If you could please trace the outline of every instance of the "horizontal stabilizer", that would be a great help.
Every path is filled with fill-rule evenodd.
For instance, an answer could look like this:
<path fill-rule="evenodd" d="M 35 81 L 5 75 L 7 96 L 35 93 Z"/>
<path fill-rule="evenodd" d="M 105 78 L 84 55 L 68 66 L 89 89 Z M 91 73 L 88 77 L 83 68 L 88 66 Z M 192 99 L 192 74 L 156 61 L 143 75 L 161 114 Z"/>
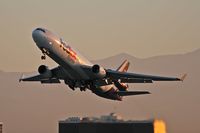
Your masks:
<path fill-rule="evenodd" d="M 150 92 L 146 91 L 117 91 L 119 92 L 115 92 L 120 96 L 126 96 L 137 95 L 150 94 L 152 94 Z"/>

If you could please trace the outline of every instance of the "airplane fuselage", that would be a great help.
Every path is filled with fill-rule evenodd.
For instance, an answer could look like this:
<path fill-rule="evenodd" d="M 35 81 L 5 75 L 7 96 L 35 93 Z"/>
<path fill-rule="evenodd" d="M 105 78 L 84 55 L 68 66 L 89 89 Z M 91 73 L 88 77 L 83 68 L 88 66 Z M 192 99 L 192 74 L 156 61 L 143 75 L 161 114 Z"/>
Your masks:
<path fill-rule="evenodd" d="M 92 92 L 99 96 L 110 99 L 115 100 L 122 100 L 122 97 L 116 94 L 115 92 L 118 91 L 116 87 L 112 84 L 101 86 L 94 84 L 91 81 L 91 76 L 86 72 L 80 66 L 91 66 L 95 65 L 93 64 L 85 58 L 76 50 L 59 37 L 48 30 L 41 28 L 36 28 L 32 33 L 32 35 L 33 39 L 38 47 L 43 53 L 43 54 L 47 55 L 60 65 L 63 69 L 62 70 L 62 78 L 64 79 L 65 83 L 69 85 L 69 87 L 73 89 L 77 87 L 85 89 L 86 88 L 90 89 Z M 95 81 L 95 76 L 92 80 Z"/>

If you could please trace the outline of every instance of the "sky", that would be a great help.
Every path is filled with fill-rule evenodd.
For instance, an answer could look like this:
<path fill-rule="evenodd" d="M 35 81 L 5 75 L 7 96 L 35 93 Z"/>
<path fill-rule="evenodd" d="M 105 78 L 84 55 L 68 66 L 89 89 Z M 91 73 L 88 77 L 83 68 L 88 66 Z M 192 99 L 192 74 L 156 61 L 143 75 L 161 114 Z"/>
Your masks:
<path fill-rule="evenodd" d="M 50 66 L 57 66 L 54 62 L 49 59 L 45 61 L 40 61 L 41 52 L 34 43 L 32 39 L 32 30 L 38 27 L 44 27 L 54 32 L 60 36 L 66 41 L 76 48 L 86 57 L 91 60 L 95 60 L 104 58 L 121 53 L 126 53 L 141 58 L 145 58 L 153 56 L 171 54 L 177 54 L 189 52 L 194 50 L 200 48 L 200 1 L 196 0 L 128 0 L 124 1 L 118 0 L 61 0 L 57 1 L 41 0 L 19 0 L 15 1 L 7 0 L 0 0 L 0 61 L 1 59 L 0 70 L 7 71 L 21 71 L 35 71 L 40 64 L 46 64 Z"/>

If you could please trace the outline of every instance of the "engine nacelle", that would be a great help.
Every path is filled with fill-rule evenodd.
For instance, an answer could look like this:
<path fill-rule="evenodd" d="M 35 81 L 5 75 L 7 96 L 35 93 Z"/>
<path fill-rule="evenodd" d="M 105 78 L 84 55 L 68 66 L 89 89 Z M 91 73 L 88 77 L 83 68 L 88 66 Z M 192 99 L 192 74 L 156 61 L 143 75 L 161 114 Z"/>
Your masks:
<path fill-rule="evenodd" d="M 48 67 L 44 65 L 40 65 L 38 69 L 38 72 L 45 78 L 51 78 L 52 76 L 52 74 L 51 69 L 50 71 Z"/>
<path fill-rule="evenodd" d="M 94 72 L 98 78 L 104 78 L 106 76 L 106 72 L 104 68 L 99 66 L 100 65 L 95 64 L 94 66 L 93 64 L 92 70 L 93 74 Z"/>

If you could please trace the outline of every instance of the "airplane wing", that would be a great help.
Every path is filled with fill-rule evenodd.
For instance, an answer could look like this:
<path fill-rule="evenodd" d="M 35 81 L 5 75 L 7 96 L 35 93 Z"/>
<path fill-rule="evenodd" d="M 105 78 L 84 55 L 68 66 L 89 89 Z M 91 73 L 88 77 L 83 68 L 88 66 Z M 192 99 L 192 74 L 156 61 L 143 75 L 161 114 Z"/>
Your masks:
<path fill-rule="evenodd" d="M 115 92 L 120 96 L 126 96 L 137 95 L 150 94 L 152 94 L 150 92 L 146 91 L 117 91 L 119 92 Z"/>
<path fill-rule="evenodd" d="M 118 80 L 123 83 L 123 82 L 126 83 L 152 83 L 154 81 L 183 81 L 185 79 L 186 75 L 185 73 L 181 78 L 171 77 L 156 76 L 152 75 L 148 75 L 133 73 L 121 72 L 108 69 L 107 71 L 106 69 L 106 77 L 111 79 L 114 80 Z"/>
<path fill-rule="evenodd" d="M 120 81 L 122 83 L 153 83 L 153 81 L 183 81 L 187 75 L 188 74 L 185 74 L 181 77 L 180 78 L 174 77 L 157 76 L 151 75 L 140 74 L 134 73 L 122 72 L 114 70 L 109 69 L 105 69 L 106 73 L 106 75 L 104 79 L 102 80 L 100 79 L 96 81 L 100 81 L 99 82 L 100 87 L 102 85 L 111 84 L 115 81 Z M 91 66 L 87 66 L 81 65 L 83 66 L 79 66 L 92 77 L 94 76 L 94 73 L 90 70 L 92 70 L 92 68 Z"/>
<path fill-rule="evenodd" d="M 24 81 L 40 81 L 42 83 L 60 83 L 60 80 L 56 78 L 45 78 L 40 74 L 36 74 L 38 75 L 28 76 L 27 77 L 23 75 L 22 76 L 19 80 L 19 82 Z"/>
<path fill-rule="evenodd" d="M 24 81 L 40 81 L 42 83 L 60 83 L 60 80 L 58 79 L 62 79 L 62 74 L 61 76 L 62 70 L 63 69 L 59 66 L 57 67 L 56 67 L 50 70 L 52 74 L 51 78 L 49 78 L 42 74 L 37 74 L 28 76 L 22 75 L 22 76 L 19 80 L 19 82 Z"/>

